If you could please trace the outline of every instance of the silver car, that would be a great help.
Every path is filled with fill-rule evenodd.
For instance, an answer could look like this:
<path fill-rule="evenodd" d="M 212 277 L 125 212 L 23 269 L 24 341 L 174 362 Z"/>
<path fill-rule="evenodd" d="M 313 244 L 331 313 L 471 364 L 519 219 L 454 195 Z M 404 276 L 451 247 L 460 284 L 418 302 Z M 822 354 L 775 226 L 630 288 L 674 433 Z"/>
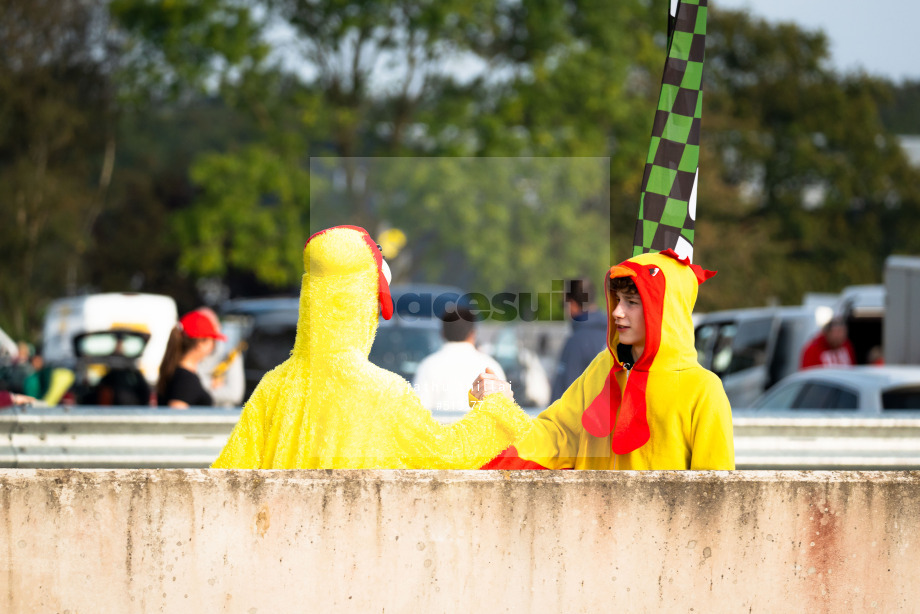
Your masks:
<path fill-rule="evenodd" d="M 796 410 L 834 412 L 839 411 L 849 417 L 862 417 L 905 416 L 904 412 L 913 410 L 920 413 L 920 366 L 855 366 L 840 368 L 812 368 L 790 375 L 775 385 L 753 403 L 752 410 L 758 413 Z"/>

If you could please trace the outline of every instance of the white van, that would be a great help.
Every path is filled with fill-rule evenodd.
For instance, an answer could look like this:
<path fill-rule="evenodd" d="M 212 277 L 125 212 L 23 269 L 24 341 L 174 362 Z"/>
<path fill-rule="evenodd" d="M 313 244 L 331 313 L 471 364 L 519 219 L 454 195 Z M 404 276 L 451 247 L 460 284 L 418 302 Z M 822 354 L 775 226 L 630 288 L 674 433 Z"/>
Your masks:
<path fill-rule="evenodd" d="M 149 333 L 150 338 L 138 362 L 139 367 L 148 383 L 155 385 L 160 364 L 164 355 L 171 330 L 177 322 L 177 307 L 173 298 L 163 295 L 136 293 L 103 293 L 55 300 L 49 306 L 46 312 L 43 330 L 43 354 L 45 361 L 49 364 L 73 367 L 76 362 L 73 341 L 75 335 L 86 332 L 94 332 L 123 328 Z"/>

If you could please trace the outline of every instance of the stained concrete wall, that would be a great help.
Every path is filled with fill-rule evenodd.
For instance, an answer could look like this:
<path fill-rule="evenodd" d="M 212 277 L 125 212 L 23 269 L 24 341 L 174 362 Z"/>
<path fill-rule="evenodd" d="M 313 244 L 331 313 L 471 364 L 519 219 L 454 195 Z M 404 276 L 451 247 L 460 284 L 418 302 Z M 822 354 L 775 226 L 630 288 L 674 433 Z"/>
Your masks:
<path fill-rule="evenodd" d="M 198 470 L 1 470 L 0 475 L 0 611 L 5 612 L 456 612 L 868 612 L 918 611 L 920 607 L 920 473 L 686 472 L 437 472 L 375 471 L 233 472 Z"/>

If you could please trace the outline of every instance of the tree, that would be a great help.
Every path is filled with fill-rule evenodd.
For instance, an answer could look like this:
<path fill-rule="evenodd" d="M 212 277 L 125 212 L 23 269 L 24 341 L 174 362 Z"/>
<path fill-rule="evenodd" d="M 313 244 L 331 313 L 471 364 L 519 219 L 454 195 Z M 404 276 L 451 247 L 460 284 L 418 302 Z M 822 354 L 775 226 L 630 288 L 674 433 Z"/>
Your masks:
<path fill-rule="evenodd" d="M 920 80 L 906 80 L 899 84 L 890 86 L 892 90 L 889 96 L 883 97 L 879 102 L 881 118 L 887 129 L 896 134 L 909 135 L 920 135 L 920 114 L 916 113 L 920 105 Z"/>
<path fill-rule="evenodd" d="M 371 192 L 384 187 L 392 178 L 364 181 L 357 156 L 578 156 L 606 154 L 613 143 L 616 202 L 630 204 L 617 208 L 616 237 L 629 241 L 634 223 L 635 197 L 622 188 L 625 181 L 637 192 L 643 166 L 626 162 L 642 158 L 652 119 L 648 103 L 655 96 L 663 49 L 654 43 L 646 4 L 635 0 L 610 6 L 603 4 L 468 2 L 315 2 L 280 0 L 267 3 L 271 13 L 294 30 L 294 45 L 312 71 L 302 88 L 303 122 L 286 130 L 300 130 L 302 148 L 283 146 L 284 167 L 294 171 L 297 159 L 304 168 L 308 156 L 340 155 L 344 189 L 336 199 L 336 218 L 367 227 L 372 233 L 397 224 L 411 236 L 413 263 L 396 268 L 408 276 L 444 281 L 438 250 L 453 245 L 461 264 L 489 268 L 490 283 L 535 283 L 522 280 L 509 255 L 485 257 L 475 240 L 477 224 L 460 225 L 456 209 L 445 205 L 433 213 L 421 188 L 444 190 L 449 184 L 432 181 L 427 170 L 392 167 L 403 180 L 420 182 L 403 186 L 412 197 L 398 211 L 387 206 L 387 196 Z M 559 199 L 550 208 L 554 215 L 540 218 L 558 222 L 526 237 L 529 261 L 547 263 L 547 254 L 560 254 L 559 246 L 586 246 L 578 222 L 608 188 L 600 178 L 589 193 L 581 193 L 581 200 Z M 186 226 L 210 225 L 212 236 L 223 237 L 225 254 L 241 236 L 228 225 L 249 224 L 260 216 L 259 198 L 253 193 L 247 206 L 237 200 L 237 215 L 208 217 L 204 205 L 183 218 Z M 567 248 L 569 270 L 585 266 L 587 261 L 610 263 L 609 234 L 589 243 L 601 256 L 580 256 Z M 485 67 L 474 79 L 444 69 L 449 58 L 458 56 Z M 209 259 L 190 256 L 184 260 L 193 273 L 223 270 Z M 483 219 L 510 219 L 498 204 L 476 208 Z M 230 165 L 242 164 L 253 151 L 236 151 L 223 160 Z M 214 193 L 215 175 L 199 174 L 203 193 Z M 285 92 L 275 87 L 263 96 L 285 107 Z M 310 207 L 312 229 L 324 225 L 322 208 Z M 273 270 L 273 262 L 258 263 L 256 253 L 248 267 Z M 266 145 L 273 150 L 279 134 L 273 129 L 266 133 Z M 512 232 L 501 249 L 508 250 L 515 244 Z M 188 254 L 200 253 L 194 244 L 184 243 Z M 454 166 L 447 172 L 456 178 L 464 174 Z M 511 185 L 524 177 L 501 177 Z M 476 196 L 460 199 L 475 207 Z M 496 225 L 486 233 L 498 240 Z"/>
<path fill-rule="evenodd" d="M 259 145 L 254 145 L 232 154 L 211 153 L 199 156 L 192 169 L 192 180 L 204 188 L 194 206 L 178 213 L 172 222 L 178 244 L 186 246 L 179 261 L 181 268 L 202 275 L 225 276 L 229 267 L 251 270 L 260 280 L 278 287 L 294 285 L 303 273 L 300 249 L 304 243 L 303 229 L 308 227 L 309 179 L 307 172 L 271 150 Z"/>
<path fill-rule="evenodd" d="M 701 232 L 701 256 L 753 284 L 746 292 L 741 284 L 718 297 L 725 306 L 749 304 L 775 297 L 786 303 L 798 302 L 806 291 L 836 292 L 849 283 L 879 283 L 885 256 L 917 244 L 902 222 L 918 213 L 918 178 L 897 143 L 880 121 L 877 103 L 887 87 L 884 82 L 862 74 L 839 76 L 827 67 L 827 39 L 821 32 L 806 32 L 790 24 L 772 25 L 738 12 L 712 11 L 705 77 L 706 105 L 703 117 L 703 138 L 710 166 L 701 165 L 700 220 L 712 215 L 722 232 Z"/>
<path fill-rule="evenodd" d="M 254 18 L 251 3 L 234 0 L 110 0 L 109 11 L 118 27 L 121 40 L 119 85 L 122 98 L 141 105 L 152 100 L 190 99 L 202 91 L 214 91 L 227 84 L 237 83 L 246 72 L 259 69 L 268 52 L 268 47 L 261 40 L 264 24 Z"/>
<path fill-rule="evenodd" d="M 107 30 L 103 2 L 84 0 L 63 3 L 52 0 L 10 0 L 0 15 L 0 253 L 6 274 L 0 288 L 0 319 L 13 335 L 31 338 L 37 329 L 40 308 L 47 297 L 59 296 L 84 281 L 79 267 L 91 241 L 91 229 L 102 208 L 111 179 L 115 153 L 110 55 L 112 42 Z"/>

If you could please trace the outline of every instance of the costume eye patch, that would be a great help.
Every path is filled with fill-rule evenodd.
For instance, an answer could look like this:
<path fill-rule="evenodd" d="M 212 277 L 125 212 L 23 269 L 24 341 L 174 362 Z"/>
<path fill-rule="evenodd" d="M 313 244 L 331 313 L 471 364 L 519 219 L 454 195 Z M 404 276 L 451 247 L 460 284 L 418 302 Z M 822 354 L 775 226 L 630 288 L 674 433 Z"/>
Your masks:
<path fill-rule="evenodd" d="M 651 267 L 648 269 L 650 276 L 654 277 L 660 272 L 660 268 L 656 267 Z"/>

